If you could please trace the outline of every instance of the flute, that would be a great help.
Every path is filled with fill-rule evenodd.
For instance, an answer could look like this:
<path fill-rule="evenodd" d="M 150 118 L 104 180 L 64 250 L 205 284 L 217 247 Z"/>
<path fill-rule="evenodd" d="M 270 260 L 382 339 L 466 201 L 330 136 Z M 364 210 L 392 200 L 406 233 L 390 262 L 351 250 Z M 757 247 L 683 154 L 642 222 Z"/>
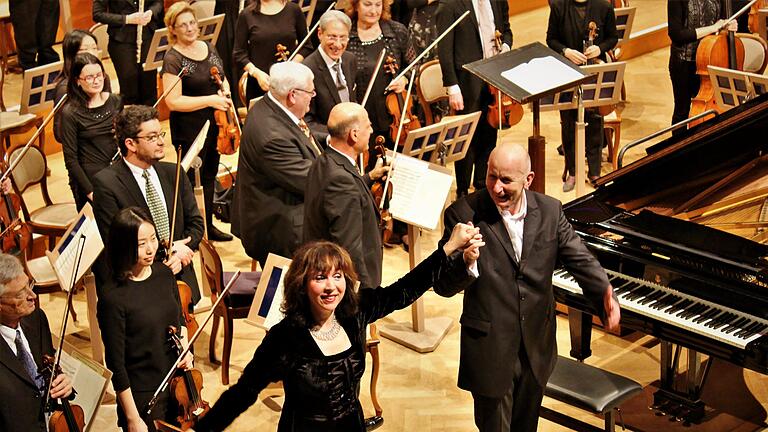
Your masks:
<path fill-rule="evenodd" d="M 141 55 L 142 39 L 143 27 L 141 24 L 137 24 L 137 39 L 136 43 L 137 47 L 136 58 L 137 63 L 141 64 Z M 143 15 L 144 12 L 144 0 L 139 0 L 138 5 L 138 12 Z"/>

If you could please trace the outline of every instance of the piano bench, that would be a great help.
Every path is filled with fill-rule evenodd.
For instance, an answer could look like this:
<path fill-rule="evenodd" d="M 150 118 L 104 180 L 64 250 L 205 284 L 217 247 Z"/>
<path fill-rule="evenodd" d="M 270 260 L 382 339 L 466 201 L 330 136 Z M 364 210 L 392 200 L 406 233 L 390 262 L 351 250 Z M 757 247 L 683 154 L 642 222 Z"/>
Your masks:
<path fill-rule="evenodd" d="M 622 403 L 642 391 L 642 387 L 639 383 L 627 378 L 569 358 L 558 356 L 557 363 L 544 391 L 545 396 L 584 410 L 605 416 L 605 424 L 604 431 L 613 432 L 615 425 L 615 410 Z M 540 416 L 554 422 L 574 430 L 583 431 L 600 431 L 601 429 L 542 406 L 540 410 Z"/>

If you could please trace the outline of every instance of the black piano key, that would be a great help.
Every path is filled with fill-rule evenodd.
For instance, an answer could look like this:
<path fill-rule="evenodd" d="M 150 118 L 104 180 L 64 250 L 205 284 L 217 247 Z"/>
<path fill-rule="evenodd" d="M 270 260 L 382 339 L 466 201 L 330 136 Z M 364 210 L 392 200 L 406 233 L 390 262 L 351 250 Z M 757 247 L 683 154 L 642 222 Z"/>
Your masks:
<path fill-rule="evenodd" d="M 685 305 L 681 304 L 680 310 L 677 311 L 675 315 L 678 316 L 682 316 L 682 315 L 687 313 L 687 312 L 690 308 L 695 307 L 696 303 L 692 300 L 689 299 Z"/>
<path fill-rule="evenodd" d="M 653 290 L 649 287 L 644 286 L 640 286 L 635 290 L 630 292 L 626 297 L 627 299 L 631 301 L 635 301 L 643 298 L 647 295 L 651 293 Z"/>
<path fill-rule="evenodd" d="M 724 319 L 730 313 L 724 312 L 720 314 L 711 319 L 710 321 L 705 324 L 706 327 L 713 328 L 717 325 L 724 321 Z"/>
<path fill-rule="evenodd" d="M 689 299 L 685 299 L 683 298 L 679 301 L 674 304 L 664 311 L 665 313 L 672 314 L 679 310 L 680 310 L 686 307 L 693 302 Z"/>
<path fill-rule="evenodd" d="M 734 316 L 734 315 L 730 313 L 726 313 L 711 327 L 716 330 L 726 326 L 731 322 Z"/>
<path fill-rule="evenodd" d="M 721 312 L 722 311 L 718 309 L 713 307 L 706 312 L 700 316 L 694 319 L 695 324 L 696 323 L 702 323 L 712 318 Z"/>
<path fill-rule="evenodd" d="M 708 308 L 707 307 L 707 306 L 703 304 L 698 304 L 692 308 L 689 309 L 687 313 L 684 317 L 687 319 L 690 319 L 699 315 Z"/>
<path fill-rule="evenodd" d="M 647 304 L 653 302 L 657 299 L 665 295 L 666 294 L 662 291 L 655 290 L 654 292 L 644 298 L 640 303 L 641 304 Z"/>
<path fill-rule="evenodd" d="M 666 304 L 667 302 L 673 295 L 669 293 L 666 293 L 660 297 L 657 298 L 652 302 L 647 305 L 651 308 L 658 309 L 659 305 Z"/>
<path fill-rule="evenodd" d="M 682 301 L 682 297 L 679 296 L 675 294 L 671 294 L 669 298 L 664 301 L 664 304 L 659 304 L 656 308 L 662 311 L 665 311 L 670 308 L 675 306 L 678 303 Z"/>
<path fill-rule="evenodd" d="M 751 322 L 751 324 L 743 329 L 735 335 L 735 336 L 746 339 L 747 338 L 755 334 L 755 330 L 760 326 L 760 322 Z"/>
<path fill-rule="evenodd" d="M 694 303 L 694 304 L 687 308 L 685 310 L 678 314 L 678 316 L 683 317 L 681 318 L 687 319 L 696 315 L 700 309 L 702 305 L 700 304 Z"/>
<path fill-rule="evenodd" d="M 619 287 L 615 290 L 617 294 L 628 292 L 639 287 L 640 285 L 634 282 L 628 282 Z"/>

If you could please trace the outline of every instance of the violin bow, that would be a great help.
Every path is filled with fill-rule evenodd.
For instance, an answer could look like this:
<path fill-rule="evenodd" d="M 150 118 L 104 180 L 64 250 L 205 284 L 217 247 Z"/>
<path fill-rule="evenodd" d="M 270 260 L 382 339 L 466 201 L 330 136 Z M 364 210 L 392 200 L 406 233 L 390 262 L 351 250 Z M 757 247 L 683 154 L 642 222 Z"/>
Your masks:
<path fill-rule="evenodd" d="M 393 149 L 393 157 L 391 162 L 390 171 L 383 188 L 383 196 L 386 197 L 387 191 L 391 181 L 391 174 L 394 169 L 396 158 L 395 156 L 397 152 L 404 122 L 407 110 L 402 108 L 401 115 L 396 138 Z M 407 107 L 411 96 L 414 79 L 416 70 L 412 70 L 408 85 L 408 87 L 404 101 L 403 106 Z M 384 199 L 382 199 L 379 206 L 381 211 L 384 209 Z"/>
<path fill-rule="evenodd" d="M 419 54 L 416 58 L 395 77 L 393 78 L 391 83 L 399 79 L 404 76 L 408 72 L 425 56 L 451 31 L 468 15 L 471 11 L 467 10 L 453 23 L 440 35 Z"/>
<path fill-rule="evenodd" d="M 292 61 L 297 54 L 303 46 L 309 39 L 316 30 L 320 23 L 319 19 L 309 30 L 307 34 L 303 39 L 296 47 L 293 52 L 289 57 L 287 61 Z M 328 8 L 326 11 L 332 10 L 337 3 L 335 0 Z"/>
<path fill-rule="evenodd" d="M 386 48 L 382 48 L 377 60 L 376 66 L 367 86 L 361 105 L 364 108 L 371 93 L 373 85 L 375 81 L 383 63 L 386 53 Z M 364 173 L 363 158 L 363 154 L 361 153 L 358 158 L 359 171 L 362 176 Z"/>
<path fill-rule="evenodd" d="M 194 343 L 201 334 L 203 329 L 212 318 L 219 304 L 226 296 L 236 280 L 238 279 L 241 273 L 239 269 L 229 281 L 220 295 L 211 307 L 209 312 L 202 324 L 198 328 L 194 335 L 190 338 L 186 348 L 182 351 L 157 389 L 148 403 L 144 411 L 149 416 L 157 401 L 159 394 L 165 390 L 179 365 L 182 360 L 190 351 Z"/>
<path fill-rule="evenodd" d="M 165 90 L 153 105 L 152 108 L 157 108 L 161 101 L 165 99 L 172 90 L 181 82 L 183 77 L 188 73 L 188 69 L 185 65 L 179 72 L 176 76 L 178 78 L 169 88 Z"/>

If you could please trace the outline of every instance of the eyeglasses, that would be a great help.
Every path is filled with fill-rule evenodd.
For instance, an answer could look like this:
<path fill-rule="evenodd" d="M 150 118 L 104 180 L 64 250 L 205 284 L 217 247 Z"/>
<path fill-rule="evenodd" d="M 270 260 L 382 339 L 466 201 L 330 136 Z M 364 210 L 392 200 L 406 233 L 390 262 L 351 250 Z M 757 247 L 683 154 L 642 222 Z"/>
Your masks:
<path fill-rule="evenodd" d="M 140 139 L 144 139 L 149 142 L 151 143 L 158 142 L 156 141 L 163 139 L 166 135 L 166 131 L 161 131 L 163 132 L 148 135 L 144 136 L 137 136 L 134 138 Z"/>
<path fill-rule="evenodd" d="M 80 79 L 90 84 L 94 83 L 97 79 L 99 80 L 103 80 L 104 78 L 104 74 L 102 73 L 96 73 L 98 74 L 83 76 L 85 77 L 80 77 Z"/>
<path fill-rule="evenodd" d="M 343 43 L 348 41 L 349 37 L 345 35 L 344 36 L 332 35 L 325 35 L 324 37 L 333 42 L 339 42 Z"/>
<path fill-rule="evenodd" d="M 302 89 L 300 88 L 296 88 L 292 89 L 295 90 L 303 92 L 312 96 L 313 98 L 316 94 L 316 93 L 315 89 L 311 90 L 312 91 Z"/>
<path fill-rule="evenodd" d="M 189 22 L 174 25 L 174 28 L 181 29 L 187 29 L 199 27 L 197 21 L 191 21 Z"/>
<path fill-rule="evenodd" d="M 18 300 L 26 298 L 30 294 L 34 295 L 34 289 L 33 291 L 34 284 L 34 280 L 30 279 L 25 287 L 13 295 L 5 294 L 1 297 L 8 297 L 13 298 Z"/>

